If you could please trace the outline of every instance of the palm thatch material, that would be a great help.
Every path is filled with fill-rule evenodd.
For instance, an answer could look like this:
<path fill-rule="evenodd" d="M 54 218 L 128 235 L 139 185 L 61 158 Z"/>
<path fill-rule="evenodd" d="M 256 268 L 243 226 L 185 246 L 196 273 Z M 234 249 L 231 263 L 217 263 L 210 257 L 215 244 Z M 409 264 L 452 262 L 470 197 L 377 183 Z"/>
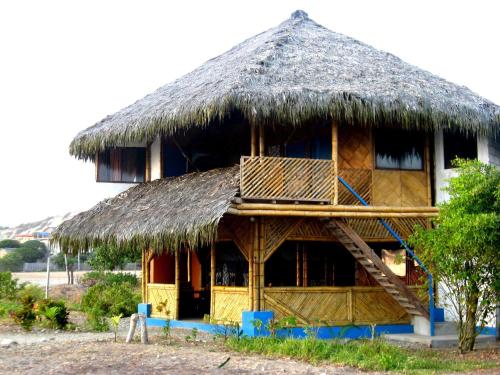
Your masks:
<path fill-rule="evenodd" d="M 218 223 L 227 210 L 239 187 L 239 166 L 189 174 L 174 178 L 167 178 L 137 185 L 114 197 L 101 202 L 88 211 L 79 214 L 61 224 L 52 235 L 52 241 L 58 244 L 63 251 L 68 252 L 85 251 L 100 245 L 116 245 L 123 248 L 132 247 L 143 249 L 151 249 L 157 253 L 172 251 L 185 245 L 194 247 L 212 242 L 216 237 Z"/>
<path fill-rule="evenodd" d="M 344 35 L 333 32 L 314 22 L 302 11 L 297 11 L 282 24 L 247 40 L 221 55 L 208 61 L 192 72 L 162 87 L 131 105 L 107 117 L 95 125 L 79 133 L 70 145 L 70 153 L 79 158 L 93 158 L 96 152 L 115 145 L 138 141 L 151 141 L 158 133 L 167 135 L 196 126 L 202 127 L 226 118 L 234 111 L 239 111 L 250 123 L 270 125 L 298 125 L 315 118 L 329 118 L 361 126 L 388 125 L 417 129 L 457 128 L 466 132 L 488 134 L 497 130 L 500 123 L 500 107 L 474 93 L 466 87 L 459 86 L 407 63 L 393 55 L 379 50 Z"/>

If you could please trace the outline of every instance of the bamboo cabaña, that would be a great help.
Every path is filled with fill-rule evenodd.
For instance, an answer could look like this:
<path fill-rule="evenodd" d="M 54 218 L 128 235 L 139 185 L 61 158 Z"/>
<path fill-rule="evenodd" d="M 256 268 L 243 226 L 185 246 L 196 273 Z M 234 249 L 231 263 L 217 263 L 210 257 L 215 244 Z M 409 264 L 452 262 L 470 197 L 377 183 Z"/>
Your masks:
<path fill-rule="evenodd" d="M 417 225 L 426 226 L 437 211 L 433 206 L 431 141 L 429 135 L 442 128 L 467 134 L 494 135 L 498 130 L 500 107 L 468 90 L 407 63 L 394 56 L 318 25 L 301 10 L 277 27 L 253 37 L 78 134 L 69 146 L 71 155 L 98 163 L 101 152 L 128 144 L 144 144 L 148 151 L 146 181 L 62 224 L 52 236 L 64 251 L 88 250 L 100 244 L 143 249 L 143 301 L 153 305 L 153 315 L 162 316 L 158 306 L 167 299 L 173 318 L 188 317 L 190 308 L 218 320 L 241 321 L 242 311 L 271 310 L 278 317 L 294 314 L 302 325 L 318 319 L 330 325 L 408 323 L 413 316 L 429 317 L 429 312 L 414 293 L 415 282 L 421 274 L 409 256 L 406 261 L 406 278 L 397 277 L 381 259 L 387 250 L 395 251 L 401 247 L 383 225 L 392 227 L 395 235 L 406 239 Z M 421 140 L 420 168 L 389 170 L 377 167 L 376 145 L 379 130 L 404 131 Z M 168 141 L 179 150 L 190 174 L 167 178 L 163 167 L 174 162 L 163 154 Z M 152 181 L 150 167 L 154 143 L 159 140 L 161 179 Z M 196 148 L 200 144 L 213 144 L 208 155 L 215 161 L 197 169 L 195 158 L 204 153 Z M 232 154 L 217 154 L 230 147 Z M 190 299 L 182 299 L 187 289 Z"/>

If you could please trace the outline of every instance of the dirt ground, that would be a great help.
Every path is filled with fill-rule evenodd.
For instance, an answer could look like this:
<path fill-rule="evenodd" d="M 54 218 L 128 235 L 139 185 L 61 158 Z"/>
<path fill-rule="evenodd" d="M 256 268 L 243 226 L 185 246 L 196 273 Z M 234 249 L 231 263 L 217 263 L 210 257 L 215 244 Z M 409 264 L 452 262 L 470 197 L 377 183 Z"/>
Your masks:
<path fill-rule="evenodd" d="M 109 336 L 104 339 L 81 341 L 52 340 L 28 345 L 19 344 L 0 349 L 0 374 L 125 374 L 173 374 L 177 375 L 188 374 L 347 374 L 359 374 L 366 373 L 352 368 L 323 365 L 316 366 L 288 359 L 275 359 L 231 353 L 219 345 L 206 338 L 195 343 L 187 342 L 183 339 L 188 332 L 178 332 L 175 340 L 167 345 L 164 338 L 158 335 L 151 337 L 151 344 L 143 345 L 137 342 L 125 345 L 123 337 L 115 344 Z M 224 366 L 219 368 L 225 362 Z"/>

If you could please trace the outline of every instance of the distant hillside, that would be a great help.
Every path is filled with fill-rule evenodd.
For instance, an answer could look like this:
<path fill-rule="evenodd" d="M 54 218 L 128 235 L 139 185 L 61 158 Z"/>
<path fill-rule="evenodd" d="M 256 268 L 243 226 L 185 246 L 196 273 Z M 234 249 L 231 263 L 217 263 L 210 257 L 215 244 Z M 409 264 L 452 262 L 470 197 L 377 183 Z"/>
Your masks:
<path fill-rule="evenodd" d="M 56 227 L 64 221 L 70 219 L 77 214 L 73 212 L 62 215 L 52 216 L 39 221 L 29 223 L 21 224 L 17 226 L 8 228 L 9 227 L 0 227 L 0 239 L 14 239 L 16 235 L 27 234 L 32 234 L 35 232 L 47 232 L 51 233 Z"/>

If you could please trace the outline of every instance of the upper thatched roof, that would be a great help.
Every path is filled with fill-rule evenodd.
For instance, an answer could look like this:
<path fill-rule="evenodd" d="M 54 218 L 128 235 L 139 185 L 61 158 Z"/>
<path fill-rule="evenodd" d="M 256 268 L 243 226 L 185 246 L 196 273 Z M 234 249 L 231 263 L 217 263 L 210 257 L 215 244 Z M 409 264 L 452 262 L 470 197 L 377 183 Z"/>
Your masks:
<path fill-rule="evenodd" d="M 215 238 L 219 221 L 227 210 L 239 188 L 239 170 L 237 166 L 229 168 L 217 169 L 205 172 L 189 174 L 173 178 L 167 178 L 137 185 L 111 199 L 104 200 L 89 210 L 81 213 L 61 224 L 52 235 L 53 241 L 59 244 L 63 251 L 87 250 L 95 246 L 108 244 L 146 249 L 152 249 L 157 252 L 161 252 L 165 249 L 172 251 L 184 244 L 193 247 L 212 242 Z"/>
<path fill-rule="evenodd" d="M 80 158 L 87 158 L 106 147 L 136 141 L 151 141 L 158 133 L 167 134 L 193 126 L 205 126 L 215 120 L 225 119 L 232 111 L 239 111 L 251 123 L 298 125 L 313 117 L 330 118 L 366 126 L 389 124 L 407 128 L 430 129 L 453 127 L 469 132 L 490 133 L 500 125 L 500 107 L 474 93 L 466 87 L 456 85 L 405 62 L 393 55 L 379 50 L 344 35 L 333 32 L 314 22 L 303 11 L 297 11 L 282 24 L 247 40 L 221 55 L 208 61 L 195 70 L 157 90 L 78 134 L 70 146 L 70 153 Z"/>

